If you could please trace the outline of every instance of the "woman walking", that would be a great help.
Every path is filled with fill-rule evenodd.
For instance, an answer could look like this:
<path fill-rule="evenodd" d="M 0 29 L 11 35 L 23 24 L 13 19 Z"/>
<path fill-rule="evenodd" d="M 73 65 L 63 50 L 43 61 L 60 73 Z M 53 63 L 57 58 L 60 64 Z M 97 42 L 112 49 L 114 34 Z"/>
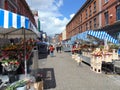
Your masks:
<path fill-rule="evenodd" d="M 49 48 L 50 52 L 50 56 L 53 57 L 54 55 L 54 48 L 52 44 Z"/>

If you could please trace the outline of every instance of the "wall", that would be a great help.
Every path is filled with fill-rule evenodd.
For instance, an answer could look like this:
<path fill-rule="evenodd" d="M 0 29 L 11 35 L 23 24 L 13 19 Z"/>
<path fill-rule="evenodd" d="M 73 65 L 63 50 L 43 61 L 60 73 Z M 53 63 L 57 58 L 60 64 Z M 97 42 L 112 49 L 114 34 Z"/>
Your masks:
<path fill-rule="evenodd" d="M 101 22 L 99 18 L 100 18 L 99 14 L 100 10 L 99 11 L 100 7 L 98 7 L 99 5 L 99 0 L 87 0 L 85 3 L 75 15 L 72 19 L 66 26 L 66 31 L 67 39 L 68 39 L 75 35 L 79 33 L 81 33 L 87 30 L 92 30 L 90 29 L 94 30 L 99 28 L 100 26 L 99 22 L 100 23 Z M 94 18 L 96 18 L 96 27 L 94 27 Z M 96 9 L 94 12 L 94 4 L 96 1 Z M 89 24 L 91 20 L 91 27 L 92 25 L 91 29 Z M 90 9 L 91 11 L 91 16 L 90 13 Z M 91 10 L 90 8 L 91 6 Z M 86 13 L 87 11 L 87 15 Z"/>
<path fill-rule="evenodd" d="M 104 13 L 107 12 L 108 12 L 109 16 L 109 24 L 107 25 L 111 25 L 115 23 L 116 21 L 116 7 L 119 3 L 118 4 L 117 0 L 110 0 L 106 3 L 105 4 L 104 0 L 102 0 L 102 27 L 105 27 L 106 26 L 105 22 L 105 18 Z"/>
<path fill-rule="evenodd" d="M 66 36 L 66 31 L 65 29 L 62 33 L 62 40 L 66 40 L 67 39 Z"/>

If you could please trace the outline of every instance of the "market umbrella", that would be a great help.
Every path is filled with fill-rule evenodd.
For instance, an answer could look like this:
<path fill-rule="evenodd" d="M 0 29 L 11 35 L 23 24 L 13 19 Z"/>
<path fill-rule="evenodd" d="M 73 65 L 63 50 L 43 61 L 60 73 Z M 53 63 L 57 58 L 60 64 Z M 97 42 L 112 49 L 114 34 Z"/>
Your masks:
<path fill-rule="evenodd" d="M 19 15 L 15 13 L 13 13 L 9 11 L 1 9 L 0 10 L 0 35 L 4 35 L 3 36 L 7 34 L 11 33 L 15 31 L 21 30 L 25 31 L 23 32 L 24 34 L 24 41 L 25 42 L 26 37 L 25 34 L 28 30 L 30 30 L 37 34 L 39 37 L 39 33 L 35 27 L 31 22 L 29 19 L 30 18 L 24 17 L 26 16 Z M 25 62 L 25 77 L 27 74 L 27 70 L 26 59 L 26 55 L 25 57 L 26 53 L 26 44 L 24 42 L 24 62 L 25 60 L 24 64 Z"/>

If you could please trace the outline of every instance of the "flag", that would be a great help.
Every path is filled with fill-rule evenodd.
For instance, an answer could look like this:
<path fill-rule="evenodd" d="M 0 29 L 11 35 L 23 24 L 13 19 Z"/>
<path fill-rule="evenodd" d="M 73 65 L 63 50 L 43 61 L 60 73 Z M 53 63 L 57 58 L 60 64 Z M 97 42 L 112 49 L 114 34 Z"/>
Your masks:
<path fill-rule="evenodd" d="M 38 18 L 38 30 L 40 33 L 40 20 Z"/>

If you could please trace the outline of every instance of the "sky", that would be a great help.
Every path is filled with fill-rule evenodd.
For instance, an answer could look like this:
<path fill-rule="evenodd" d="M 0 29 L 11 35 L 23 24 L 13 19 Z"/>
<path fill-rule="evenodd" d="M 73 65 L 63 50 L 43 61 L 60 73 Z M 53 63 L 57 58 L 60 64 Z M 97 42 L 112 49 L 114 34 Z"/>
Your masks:
<path fill-rule="evenodd" d="M 47 35 L 51 35 L 58 34 L 62 33 L 64 31 L 67 24 L 80 8 L 85 2 L 87 0 L 26 0 L 31 10 L 37 10 L 39 15 L 39 17 L 41 24 L 41 30 L 47 33 Z"/>

